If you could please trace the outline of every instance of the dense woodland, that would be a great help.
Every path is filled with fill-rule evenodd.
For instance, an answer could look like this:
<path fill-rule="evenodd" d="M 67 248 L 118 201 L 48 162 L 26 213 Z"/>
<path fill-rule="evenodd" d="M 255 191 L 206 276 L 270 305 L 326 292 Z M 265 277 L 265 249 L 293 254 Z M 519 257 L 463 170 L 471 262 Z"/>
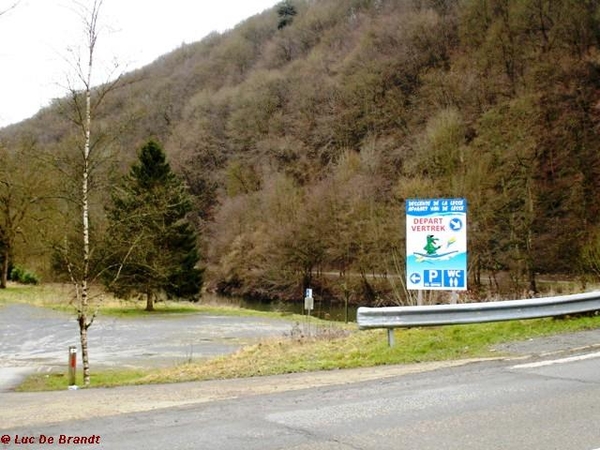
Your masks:
<path fill-rule="evenodd" d="M 317 296 L 364 304 L 408 303 L 411 293 L 404 292 L 404 199 L 423 197 L 467 197 L 469 208 L 469 291 L 464 298 L 535 294 L 540 290 L 539 278 L 553 275 L 591 281 L 600 274 L 600 103 L 600 0 L 288 0 L 240 24 L 232 30 L 177 49 L 138 71 L 123 74 L 95 112 L 92 133 L 97 154 L 91 202 L 93 240 L 105 240 L 106 209 L 115 177 L 126 173 L 149 138 L 161 143 L 175 172 L 186 182 L 194 201 L 191 217 L 199 235 L 205 289 L 229 295 L 300 301 L 304 288 L 311 286 Z M 52 270 L 53 249 L 78 227 L 68 193 L 78 188 L 70 185 L 77 130 L 68 119 L 66 98 L 57 100 L 29 120 L 0 130 L 0 228 L 4 241 L 1 262 L 35 271 L 46 281 L 62 276 Z"/>

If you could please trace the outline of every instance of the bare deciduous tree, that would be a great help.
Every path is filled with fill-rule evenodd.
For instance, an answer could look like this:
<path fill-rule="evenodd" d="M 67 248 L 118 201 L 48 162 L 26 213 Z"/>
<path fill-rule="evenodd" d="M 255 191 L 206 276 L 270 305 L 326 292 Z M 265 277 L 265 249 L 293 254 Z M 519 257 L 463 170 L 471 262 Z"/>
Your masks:
<path fill-rule="evenodd" d="M 100 161 L 99 154 L 103 141 L 100 133 L 96 136 L 92 135 L 93 121 L 103 100 L 109 92 L 115 89 L 120 80 L 120 76 L 109 82 L 97 87 L 93 86 L 97 40 L 100 32 L 99 19 L 103 0 L 92 0 L 90 5 L 76 2 L 82 20 L 85 37 L 84 57 L 72 50 L 72 63 L 76 78 L 69 81 L 69 94 L 65 112 L 77 131 L 76 143 L 79 159 L 76 163 L 77 173 L 73 189 L 79 192 L 75 196 L 73 192 L 66 194 L 79 208 L 80 219 L 79 234 L 75 246 L 71 245 L 66 238 L 64 247 L 60 251 L 62 261 L 69 275 L 75 290 L 75 304 L 79 327 L 82 357 L 84 386 L 90 384 L 90 371 L 88 345 L 88 329 L 92 325 L 97 311 L 92 311 L 90 300 L 90 283 L 97 275 L 91 267 L 90 210 L 91 179 L 97 172 Z"/>
<path fill-rule="evenodd" d="M 44 199 L 44 194 L 47 190 L 47 181 L 34 162 L 36 149 L 34 143 L 26 143 L 11 150 L 0 146 L 0 159 L 2 163 L 0 167 L 0 288 L 6 288 L 10 263 L 13 262 L 14 250 L 19 236 L 24 237 L 24 224 L 35 205 Z"/>

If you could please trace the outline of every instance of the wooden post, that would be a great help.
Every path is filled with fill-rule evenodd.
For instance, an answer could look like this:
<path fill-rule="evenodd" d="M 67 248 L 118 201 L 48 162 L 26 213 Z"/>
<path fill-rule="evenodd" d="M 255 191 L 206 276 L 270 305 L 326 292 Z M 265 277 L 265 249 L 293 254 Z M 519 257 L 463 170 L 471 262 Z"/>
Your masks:
<path fill-rule="evenodd" d="M 68 371 L 69 389 L 77 389 L 76 382 L 76 357 L 77 351 L 75 346 L 69 346 L 69 366 Z"/>

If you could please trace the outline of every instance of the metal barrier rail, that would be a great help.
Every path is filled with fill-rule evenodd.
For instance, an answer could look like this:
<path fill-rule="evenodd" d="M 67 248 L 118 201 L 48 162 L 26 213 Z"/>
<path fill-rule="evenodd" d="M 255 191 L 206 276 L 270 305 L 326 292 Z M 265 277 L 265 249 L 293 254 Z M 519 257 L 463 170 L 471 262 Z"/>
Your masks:
<path fill-rule="evenodd" d="M 581 313 L 600 310 L 600 291 L 586 293 L 542 298 L 474 303 L 395 307 L 383 307 L 377 308 L 359 307 L 357 313 L 357 320 L 359 329 L 387 328 L 389 344 L 393 346 L 393 336 L 391 332 L 394 328 L 407 327 L 416 327 L 478 323 L 539 318 Z"/>

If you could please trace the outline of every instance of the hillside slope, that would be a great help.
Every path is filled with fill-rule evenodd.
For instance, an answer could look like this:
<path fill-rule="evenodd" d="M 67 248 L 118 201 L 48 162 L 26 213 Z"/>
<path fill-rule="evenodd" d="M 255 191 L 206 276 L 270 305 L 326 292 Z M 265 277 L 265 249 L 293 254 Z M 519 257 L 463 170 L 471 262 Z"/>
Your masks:
<path fill-rule="evenodd" d="M 142 69 L 125 75 L 121 87 L 107 98 L 96 125 L 124 171 L 138 149 L 150 136 L 162 142 L 175 168 L 184 177 L 196 199 L 197 221 L 203 237 L 209 287 L 223 293 L 268 298 L 300 298 L 304 287 L 312 285 L 318 294 L 360 302 L 406 302 L 402 287 L 404 248 L 403 199 L 414 197 L 466 197 L 469 203 L 469 282 L 474 291 L 537 290 L 536 277 L 538 273 L 561 273 L 573 276 L 595 276 L 599 266 L 598 244 L 600 165 L 598 124 L 600 99 L 599 55 L 599 0 L 291 0 L 294 12 L 284 24 L 278 7 L 251 18 L 231 30 L 182 47 Z M 72 131 L 60 115 L 61 101 L 27 121 L 1 131 L 0 138 L 7 148 L 28 141 L 49 152 L 67 149 Z M 496 273 L 508 273 L 510 282 L 503 285 Z M 22 248 L 22 258 L 32 257 Z"/>

